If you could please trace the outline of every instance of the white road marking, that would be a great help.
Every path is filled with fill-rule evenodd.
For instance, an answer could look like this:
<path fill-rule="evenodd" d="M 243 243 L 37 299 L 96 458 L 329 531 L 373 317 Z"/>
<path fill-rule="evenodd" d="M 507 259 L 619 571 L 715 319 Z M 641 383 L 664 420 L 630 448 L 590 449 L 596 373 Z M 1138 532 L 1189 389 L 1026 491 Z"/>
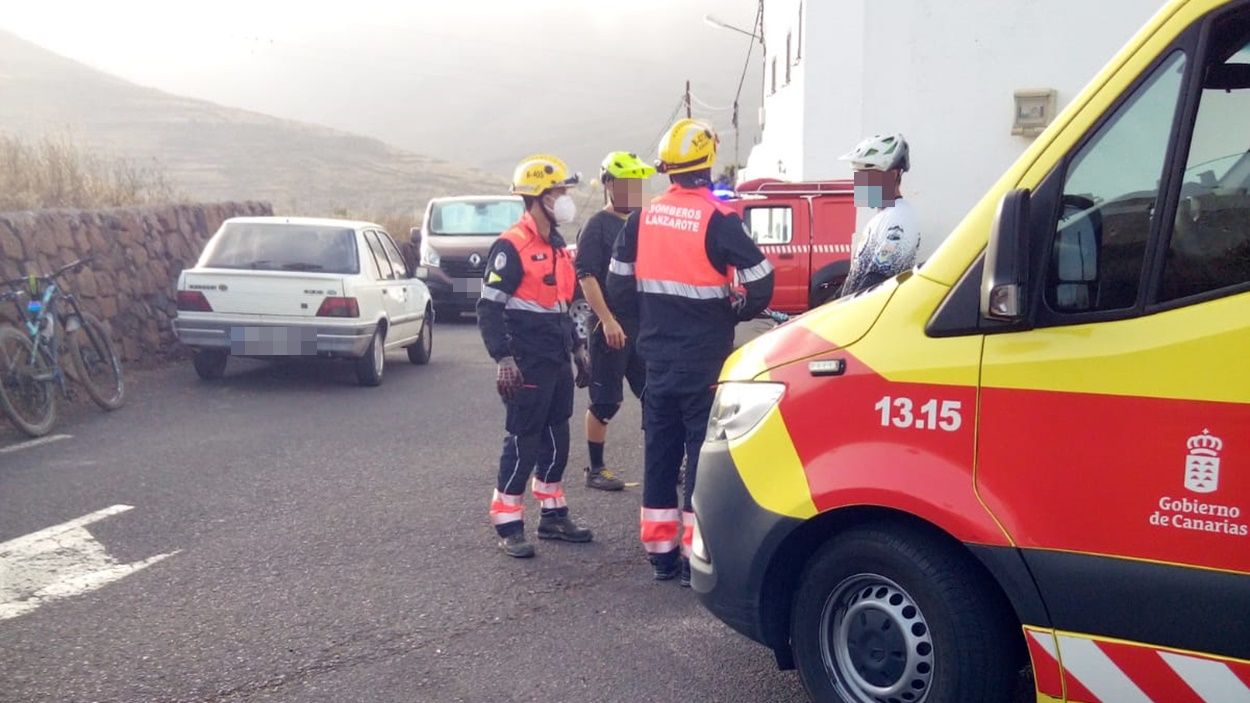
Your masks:
<path fill-rule="evenodd" d="M 52 435 L 34 439 L 6 447 L 0 448 L 0 454 L 5 454 L 35 447 L 66 439 L 70 439 L 73 435 L 62 434 L 57 435 Z"/>
<path fill-rule="evenodd" d="M 0 621 L 28 613 L 52 601 L 89 592 L 156 563 L 178 552 L 162 554 L 129 564 L 122 564 L 113 559 L 85 528 L 91 523 L 131 510 L 133 506 L 116 505 L 0 544 Z"/>

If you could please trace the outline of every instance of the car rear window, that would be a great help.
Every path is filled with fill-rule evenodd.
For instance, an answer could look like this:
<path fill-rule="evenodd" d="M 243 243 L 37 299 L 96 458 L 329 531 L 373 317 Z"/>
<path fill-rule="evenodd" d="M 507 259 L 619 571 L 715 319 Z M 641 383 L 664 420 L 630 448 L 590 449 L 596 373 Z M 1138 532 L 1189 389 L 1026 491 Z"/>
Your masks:
<path fill-rule="evenodd" d="M 205 267 L 262 270 L 306 271 L 346 274 L 359 273 L 359 258 L 357 254 L 355 231 L 350 228 L 280 223 L 226 223 L 213 240 Z"/>
<path fill-rule="evenodd" d="M 453 201 L 433 204 L 430 218 L 430 232 L 439 235 L 497 235 L 510 227 L 520 219 L 524 209 L 523 202 L 517 198 L 496 200 L 466 201 Z"/>

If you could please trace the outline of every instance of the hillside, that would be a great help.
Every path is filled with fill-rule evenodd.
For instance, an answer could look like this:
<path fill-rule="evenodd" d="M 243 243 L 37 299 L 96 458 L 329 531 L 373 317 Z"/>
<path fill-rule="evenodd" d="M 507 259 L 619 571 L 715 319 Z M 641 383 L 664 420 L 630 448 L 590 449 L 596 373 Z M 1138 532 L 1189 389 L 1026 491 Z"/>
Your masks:
<path fill-rule="evenodd" d="M 327 216 L 343 209 L 354 213 L 410 213 L 432 196 L 476 192 L 496 192 L 507 186 L 502 174 L 489 174 L 394 148 L 375 139 L 186 98 L 132 84 L 40 48 L 13 35 L 0 31 L 0 131 L 34 139 L 48 133 L 68 133 L 74 140 L 103 155 L 159 167 L 183 196 L 197 200 L 268 199 L 279 213 Z M 343 100 L 342 110 L 386 109 L 382 106 L 362 106 L 329 94 L 326 100 Z"/>

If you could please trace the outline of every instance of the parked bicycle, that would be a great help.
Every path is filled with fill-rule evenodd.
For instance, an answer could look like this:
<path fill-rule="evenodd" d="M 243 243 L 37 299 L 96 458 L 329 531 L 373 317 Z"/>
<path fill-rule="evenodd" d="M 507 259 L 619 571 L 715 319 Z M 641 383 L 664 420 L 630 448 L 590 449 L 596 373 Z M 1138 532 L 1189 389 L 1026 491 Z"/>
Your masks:
<path fill-rule="evenodd" d="M 0 282 L 0 301 L 14 301 L 20 327 L 0 326 L 0 407 L 20 430 L 36 438 L 50 432 L 57 418 L 57 389 L 66 400 L 75 397 L 62 366 L 62 355 L 67 354 L 72 378 L 81 384 L 95 403 L 106 411 L 120 408 L 124 401 L 124 384 L 120 361 L 104 324 L 97 318 L 81 309 L 76 298 L 61 287 L 60 280 L 67 273 L 79 271 L 90 263 L 94 256 L 72 262 L 50 274 Z"/>

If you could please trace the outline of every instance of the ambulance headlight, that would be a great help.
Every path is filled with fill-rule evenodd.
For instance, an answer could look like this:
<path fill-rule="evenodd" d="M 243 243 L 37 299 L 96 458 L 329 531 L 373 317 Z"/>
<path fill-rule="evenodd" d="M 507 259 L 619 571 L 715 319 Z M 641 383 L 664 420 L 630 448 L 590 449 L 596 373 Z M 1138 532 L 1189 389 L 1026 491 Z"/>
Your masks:
<path fill-rule="evenodd" d="M 707 436 L 707 440 L 735 440 L 747 434 L 777 405 L 785 391 L 785 384 L 762 382 L 726 382 L 719 385 L 710 415 Z"/>

